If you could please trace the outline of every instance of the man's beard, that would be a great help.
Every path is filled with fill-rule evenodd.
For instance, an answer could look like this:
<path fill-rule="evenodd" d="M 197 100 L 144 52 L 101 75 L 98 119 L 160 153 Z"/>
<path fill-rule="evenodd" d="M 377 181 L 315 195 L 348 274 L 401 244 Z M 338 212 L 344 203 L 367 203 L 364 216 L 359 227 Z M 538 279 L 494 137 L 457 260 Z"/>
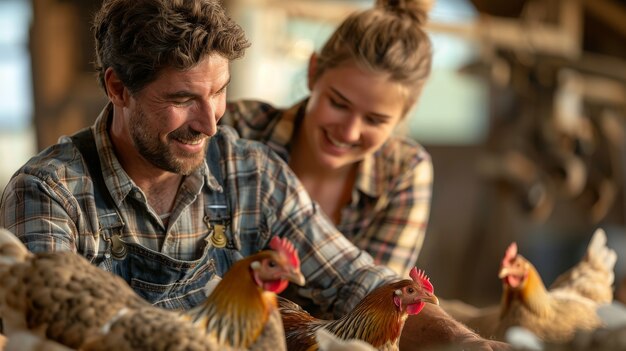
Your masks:
<path fill-rule="evenodd" d="M 206 153 L 206 144 L 204 152 L 191 154 L 182 153 L 177 156 L 170 149 L 168 144 L 161 142 L 156 133 L 152 133 L 147 117 L 141 108 L 130 116 L 130 132 L 134 144 L 141 156 L 159 168 L 169 172 L 185 175 L 189 175 L 203 164 Z M 205 137 L 202 133 L 185 128 L 181 128 L 174 131 L 169 135 L 168 139 L 178 139 L 190 141 L 199 139 Z"/>

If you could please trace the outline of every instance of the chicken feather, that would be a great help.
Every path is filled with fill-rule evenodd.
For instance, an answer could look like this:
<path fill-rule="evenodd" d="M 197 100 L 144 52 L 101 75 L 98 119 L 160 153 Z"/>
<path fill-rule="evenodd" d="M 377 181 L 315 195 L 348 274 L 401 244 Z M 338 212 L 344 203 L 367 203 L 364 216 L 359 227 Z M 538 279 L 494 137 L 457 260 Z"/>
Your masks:
<path fill-rule="evenodd" d="M 607 304 L 612 302 L 614 293 L 613 285 L 614 283 L 614 268 L 617 259 L 617 255 L 615 251 L 606 246 L 607 242 L 606 234 L 603 229 L 599 228 L 594 234 L 589 244 L 584 257 L 577 265 L 557 277 L 557 278 L 550 287 L 551 290 L 559 289 L 564 291 L 568 290 L 590 299 L 600 304 Z"/>
<path fill-rule="evenodd" d="M 191 351 L 196 350 L 267 349 L 262 336 L 273 338 L 275 346 L 280 346 L 279 340 L 284 338 L 274 293 L 286 288 L 287 279 L 303 285 L 304 279 L 299 270 L 299 262 L 293 245 L 285 239 L 273 238 L 270 243 L 271 250 L 265 250 L 236 262 L 202 305 L 188 314 L 158 308 L 141 299 L 122 279 L 96 267 L 80 256 L 70 252 L 62 252 L 31 254 L 11 232 L 0 229 L 0 314 L 5 332 L 10 344 L 12 336 L 29 339 L 34 346 L 50 341 L 74 349 L 86 351 L 115 350 Z M 265 320 L 270 326 L 260 326 L 255 314 L 259 307 L 254 304 L 262 304 L 267 310 Z M 202 325 L 198 321 L 215 320 L 222 323 Z M 252 296 L 249 300 L 240 301 L 243 295 Z M 231 298 L 219 300 L 220 295 Z M 227 338 L 218 335 L 232 336 Z"/>
<path fill-rule="evenodd" d="M 280 298 L 279 304 L 289 351 L 317 350 L 319 346 L 316 339 L 316 332 L 323 328 L 342 340 L 357 339 L 364 341 L 380 350 L 397 350 L 399 338 L 406 320 L 409 314 L 418 314 L 426 302 L 438 304 L 438 300 L 434 294 L 432 285 L 427 277 L 421 272 L 414 268 L 410 275 L 412 279 L 408 279 L 381 286 L 370 293 L 348 314 L 338 320 L 324 320 L 315 318 L 305 311 L 298 305 L 286 299 Z"/>

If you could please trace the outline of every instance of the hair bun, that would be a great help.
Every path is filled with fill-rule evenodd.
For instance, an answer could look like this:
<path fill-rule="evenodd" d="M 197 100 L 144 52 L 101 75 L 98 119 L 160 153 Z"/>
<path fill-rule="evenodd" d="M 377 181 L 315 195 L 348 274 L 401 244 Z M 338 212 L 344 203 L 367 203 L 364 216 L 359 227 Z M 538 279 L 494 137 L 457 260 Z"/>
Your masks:
<path fill-rule="evenodd" d="M 376 7 L 380 7 L 395 12 L 408 15 L 418 22 L 420 24 L 425 24 L 428 19 L 428 15 L 434 4 L 435 0 L 376 0 Z"/>

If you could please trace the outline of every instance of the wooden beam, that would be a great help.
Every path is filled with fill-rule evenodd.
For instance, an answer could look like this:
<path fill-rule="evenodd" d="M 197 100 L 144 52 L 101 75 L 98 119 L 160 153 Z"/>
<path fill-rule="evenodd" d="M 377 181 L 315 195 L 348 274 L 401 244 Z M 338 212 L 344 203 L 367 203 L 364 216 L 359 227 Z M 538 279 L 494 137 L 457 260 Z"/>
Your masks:
<path fill-rule="evenodd" d="M 591 14 L 610 26 L 623 37 L 626 37 L 626 8 L 615 1 L 611 0 L 584 0 L 584 7 Z"/>
<path fill-rule="evenodd" d="M 581 9 L 580 0 L 562 0 L 560 4 L 559 25 L 531 22 L 527 22 L 523 19 L 514 19 L 482 15 L 475 21 L 449 23 L 433 20 L 426 24 L 426 29 L 430 31 L 454 34 L 472 40 L 490 43 L 494 46 L 508 48 L 513 50 L 531 53 L 549 54 L 567 57 L 574 57 L 581 54 Z M 287 16 L 303 18 L 334 23 L 339 23 L 349 14 L 367 7 L 359 6 L 355 4 L 322 1 L 316 0 L 247 0 L 253 3 L 279 8 L 285 11 Z"/>
<path fill-rule="evenodd" d="M 256 0 L 259 1 L 264 1 L 266 5 L 271 6 L 279 7 L 285 11 L 288 16 L 298 17 L 334 23 L 339 23 L 350 14 L 368 7 L 359 6 L 352 3 L 346 3 L 325 1 L 313 0 L 291 0 L 287 1 L 283 0 Z"/>

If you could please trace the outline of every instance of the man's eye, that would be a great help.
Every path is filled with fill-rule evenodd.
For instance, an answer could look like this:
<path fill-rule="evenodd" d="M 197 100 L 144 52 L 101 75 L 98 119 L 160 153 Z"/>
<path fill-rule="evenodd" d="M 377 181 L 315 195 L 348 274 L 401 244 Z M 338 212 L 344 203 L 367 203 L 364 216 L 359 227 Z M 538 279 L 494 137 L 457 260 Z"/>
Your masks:
<path fill-rule="evenodd" d="M 217 96 L 225 94 L 227 91 L 227 87 L 225 87 L 221 89 L 214 94 L 217 95 Z"/>
<path fill-rule="evenodd" d="M 192 100 L 193 99 L 180 99 L 182 100 L 177 100 L 173 101 L 174 104 L 179 105 L 185 105 L 189 104 Z"/>

